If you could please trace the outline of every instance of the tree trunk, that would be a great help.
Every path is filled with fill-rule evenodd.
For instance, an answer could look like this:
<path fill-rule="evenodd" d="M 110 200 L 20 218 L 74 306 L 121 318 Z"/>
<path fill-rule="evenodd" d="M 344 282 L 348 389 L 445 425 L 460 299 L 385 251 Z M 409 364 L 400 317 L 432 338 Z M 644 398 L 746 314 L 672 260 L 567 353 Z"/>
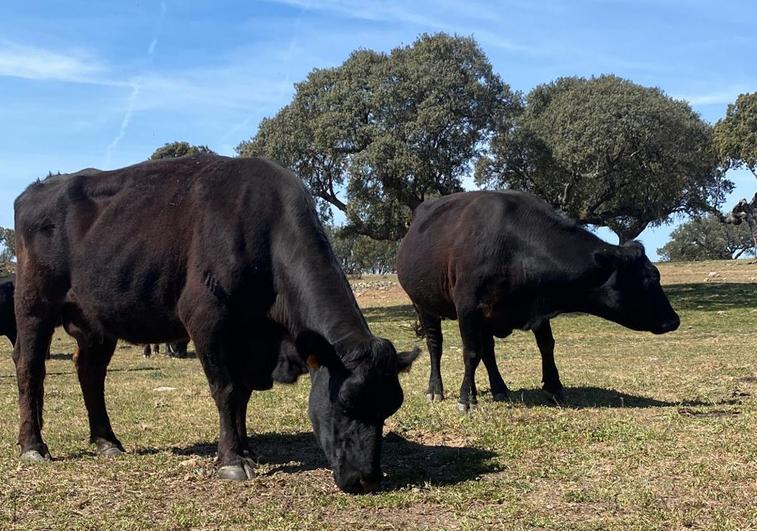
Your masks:
<path fill-rule="evenodd" d="M 622 227 L 610 228 L 618 237 L 620 246 L 631 241 L 640 235 L 644 231 L 648 224 L 646 223 L 635 223 L 627 227 Z"/>

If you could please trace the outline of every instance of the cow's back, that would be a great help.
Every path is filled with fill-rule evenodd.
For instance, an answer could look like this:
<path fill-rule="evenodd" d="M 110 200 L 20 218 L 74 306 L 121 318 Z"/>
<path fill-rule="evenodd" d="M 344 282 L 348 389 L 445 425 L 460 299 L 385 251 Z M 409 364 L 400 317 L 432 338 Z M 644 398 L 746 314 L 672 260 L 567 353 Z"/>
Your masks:
<path fill-rule="evenodd" d="M 482 191 L 459 193 L 424 202 L 416 211 L 412 224 L 400 247 L 397 264 L 399 278 L 403 287 L 415 304 L 442 317 L 455 317 L 455 292 L 462 290 L 478 297 L 488 291 L 505 292 L 524 289 L 534 283 L 544 284 L 554 277 L 585 269 L 591 255 L 585 250 L 600 243 L 597 238 L 554 211 L 543 201 L 529 194 L 513 191 L 499 192 Z"/>
<path fill-rule="evenodd" d="M 20 235 L 18 248 L 20 277 L 30 274 L 41 276 L 54 298 L 63 294 L 109 334 L 137 342 L 158 342 L 184 334 L 175 308 L 190 275 L 198 276 L 224 304 L 240 304 L 248 296 L 261 313 L 272 303 L 271 240 L 289 205 L 308 201 L 300 181 L 280 167 L 261 159 L 233 159 L 209 154 L 148 162 L 113 171 L 87 171 L 51 177 L 30 186 L 16 201 L 16 227 Z M 226 300 L 233 294 L 239 300 Z"/>

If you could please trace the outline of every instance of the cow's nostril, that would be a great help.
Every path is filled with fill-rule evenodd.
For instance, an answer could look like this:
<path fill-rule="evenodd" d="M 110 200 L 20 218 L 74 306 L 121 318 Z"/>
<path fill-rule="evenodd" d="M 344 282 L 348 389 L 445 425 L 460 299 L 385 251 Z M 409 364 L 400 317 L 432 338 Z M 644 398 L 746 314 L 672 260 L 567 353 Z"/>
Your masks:
<path fill-rule="evenodd" d="M 668 332 L 676 330 L 679 327 L 680 323 L 680 319 L 673 319 L 664 323 L 662 327 L 665 332 Z"/>

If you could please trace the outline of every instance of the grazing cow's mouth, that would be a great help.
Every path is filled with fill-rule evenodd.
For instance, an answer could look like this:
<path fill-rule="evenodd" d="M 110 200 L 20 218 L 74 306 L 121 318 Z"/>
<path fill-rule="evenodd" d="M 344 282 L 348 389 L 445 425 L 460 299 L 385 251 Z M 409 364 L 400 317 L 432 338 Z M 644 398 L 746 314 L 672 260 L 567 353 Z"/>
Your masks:
<path fill-rule="evenodd" d="M 680 318 L 676 318 L 665 322 L 661 325 L 655 330 L 653 330 L 653 334 L 662 334 L 666 333 L 671 332 L 679 328 L 680 324 Z"/>

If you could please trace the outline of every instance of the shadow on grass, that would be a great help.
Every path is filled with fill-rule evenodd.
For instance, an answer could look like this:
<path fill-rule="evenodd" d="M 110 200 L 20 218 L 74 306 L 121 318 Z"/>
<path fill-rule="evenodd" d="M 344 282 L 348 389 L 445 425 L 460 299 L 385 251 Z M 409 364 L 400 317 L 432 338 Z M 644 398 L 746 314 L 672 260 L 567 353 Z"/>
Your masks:
<path fill-rule="evenodd" d="M 499 470 L 490 460 L 497 455 L 490 451 L 475 448 L 420 444 L 409 440 L 391 431 L 385 436 L 382 455 L 383 468 L 387 475 L 382 484 L 382 490 L 393 490 L 410 485 L 429 483 L 436 486 L 457 484 Z M 330 468 L 311 431 L 291 434 L 269 433 L 258 434 L 250 436 L 250 446 L 258 455 L 262 462 L 274 466 L 267 474 L 280 472 L 293 474 L 310 470 Z M 217 443 L 203 442 L 184 447 L 171 447 L 171 452 L 177 455 L 198 455 L 206 457 L 215 456 L 217 451 Z M 140 454 L 153 454 L 162 450 L 146 448 L 136 452 Z"/>
<path fill-rule="evenodd" d="M 665 291 L 669 298 L 673 307 L 680 310 L 701 310 L 714 311 L 736 309 L 749 309 L 757 307 L 757 283 L 692 283 L 663 286 Z"/>
<path fill-rule="evenodd" d="M 564 391 L 565 401 L 559 404 L 560 407 L 572 409 L 607 408 L 646 408 L 684 406 L 711 406 L 729 404 L 728 400 L 716 402 L 705 402 L 697 400 L 687 400 L 679 402 L 664 401 L 642 396 L 628 394 L 616 390 L 596 387 L 566 387 Z M 536 406 L 542 406 L 551 404 L 556 405 L 554 401 L 550 398 L 539 388 L 511 390 L 510 396 L 513 403 L 521 403 L 527 407 Z"/>

